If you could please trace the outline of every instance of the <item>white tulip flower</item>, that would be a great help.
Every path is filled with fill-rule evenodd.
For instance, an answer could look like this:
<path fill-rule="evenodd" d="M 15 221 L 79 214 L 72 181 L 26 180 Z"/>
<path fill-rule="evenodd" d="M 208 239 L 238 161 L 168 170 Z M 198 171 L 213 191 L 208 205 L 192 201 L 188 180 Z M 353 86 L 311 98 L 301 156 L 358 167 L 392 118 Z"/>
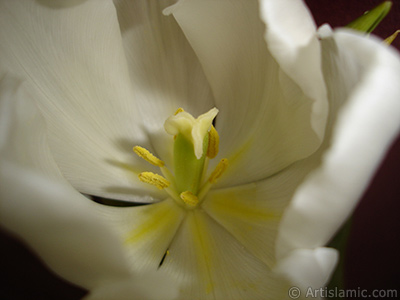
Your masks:
<path fill-rule="evenodd" d="M 336 264 L 338 251 L 325 246 L 351 213 L 398 130 L 400 125 L 400 59 L 398 54 L 379 40 L 346 30 L 332 30 L 327 26 L 317 29 L 304 3 L 299 0 L 183 0 L 174 1 L 116 0 L 57 1 L 36 0 L 0 0 L 0 178 L 1 182 L 0 224 L 26 242 L 51 269 L 66 279 L 91 291 L 85 299 L 261 299 L 288 299 L 291 288 L 320 288 L 326 284 Z M 117 207 L 102 205 L 89 200 L 89 196 L 147 205 Z"/>

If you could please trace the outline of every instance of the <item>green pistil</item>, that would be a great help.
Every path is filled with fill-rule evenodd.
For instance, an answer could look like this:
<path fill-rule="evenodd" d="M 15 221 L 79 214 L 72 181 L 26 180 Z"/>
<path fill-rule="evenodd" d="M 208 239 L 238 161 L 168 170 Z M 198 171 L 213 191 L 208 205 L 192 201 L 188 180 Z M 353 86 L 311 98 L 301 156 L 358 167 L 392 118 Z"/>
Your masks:
<path fill-rule="evenodd" d="M 203 143 L 203 156 L 199 159 L 196 158 L 194 151 L 193 143 L 186 138 L 183 134 L 179 133 L 176 137 L 174 143 L 174 164 L 175 182 L 178 194 L 186 191 L 190 191 L 193 195 L 197 195 L 200 185 L 202 178 L 203 171 L 208 145 L 208 134 L 206 134 Z"/>

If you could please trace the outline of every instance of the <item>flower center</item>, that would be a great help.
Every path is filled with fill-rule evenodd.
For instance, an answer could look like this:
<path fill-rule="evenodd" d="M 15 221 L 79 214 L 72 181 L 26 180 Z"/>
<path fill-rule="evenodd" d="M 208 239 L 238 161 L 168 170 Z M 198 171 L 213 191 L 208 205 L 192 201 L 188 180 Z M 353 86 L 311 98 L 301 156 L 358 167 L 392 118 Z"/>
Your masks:
<path fill-rule="evenodd" d="M 210 159 L 215 158 L 218 153 L 219 141 L 219 134 L 211 123 L 219 111 L 215 107 L 204 114 L 200 115 L 197 119 L 180 108 L 175 113 L 175 114 L 167 119 L 164 125 L 166 132 L 172 135 L 174 139 L 174 168 L 172 173 L 166 166 L 164 162 L 155 156 L 146 149 L 136 145 L 133 149 L 136 154 L 148 162 L 160 168 L 162 175 L 157 174 L 150 172 L 143 172 L 139 174 L 139 179 L 143 182 L 147 183 L 164 190 L 180 205 L 188 209 L 192 209 L 198 206 L 212 186 L 228 167 L 228 161 L 226 158 L 222 159 L 210 176 L 206 180 L 207 167 Z"/>

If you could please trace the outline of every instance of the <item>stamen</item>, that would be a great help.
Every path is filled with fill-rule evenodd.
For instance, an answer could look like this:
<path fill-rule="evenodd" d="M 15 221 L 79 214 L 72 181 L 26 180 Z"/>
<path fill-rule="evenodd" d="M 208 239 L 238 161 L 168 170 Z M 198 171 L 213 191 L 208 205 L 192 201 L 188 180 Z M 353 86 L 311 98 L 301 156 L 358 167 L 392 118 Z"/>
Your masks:
<path fill-rule="evenodd" d="M 182 108 L 178 108 L 174 114 L 176 116 L 178 113 L 183 112 L 184 112 L 184 109 Z"/>
<path fill-rule="evenodd" d="M 156 157 L 146 149 L 142 147 L 138 146 L 134 146 L 133 150 L 137 155 L 151 164 L 155 166 L 161 167 L 164 166 L 164 162 Z"/>
<path fill-rule="evenodd" d="M 170 182 L 160 175 L 152 173 L 153 172 L 143 172 L 139 174 L 139 179 L 143 182 L 151 184 L 155 186 L 160 190 L 166 188 L 170 185 Z"/>
<path fill-rule="evenodd" d="M 195 207 L 199 202 L 199 201 L 198 197 L 194 195 L 194 194 L 189 191 L 185 191 L 180 194 L 180 198 L 182 199 L 184 203 L 191 207 Z"/>
<path fill-rule="evenodd" d="M 212 158 L 210 159 L 215 158 L 218 153 L 219 147 L 219 135 L 217 131 L 213 125 L 211 125 L 211 128 L 209 132 L 208 133 L 209 138 L 208 142 L 207 157 Z"/>
<path fill-rule="evenodd" d="M 228 166 L 228 161 L 225 157 L 224 159 L 221 159 L 221 160 L 218 164 L 215 169 L 210 176 L 208 180 L 211 184 L 215 183 L 217 179 L 221 177 L 221 176 L 227 168 Z"/>

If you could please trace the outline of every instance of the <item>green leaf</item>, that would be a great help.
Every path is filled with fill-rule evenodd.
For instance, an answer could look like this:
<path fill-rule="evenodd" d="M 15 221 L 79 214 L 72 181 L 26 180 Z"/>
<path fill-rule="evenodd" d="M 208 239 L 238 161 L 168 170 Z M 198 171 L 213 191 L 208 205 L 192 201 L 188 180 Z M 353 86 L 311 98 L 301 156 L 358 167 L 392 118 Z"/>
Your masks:
<path fill-rule="evenodd" d="M 388 45 L 392 45 L 391 44 L 397 37 L 400 32 L 400 30 L 398 30 L 395 32 L 390 36 L 383 41 Z"/>
<path fill-rule="evenodd" d="M 391 1 L 385 1 L 376 7 L 369 11 L 368 11 L 363 15 L 350 23 L 346 27 L 350 28 L 366 33 L 371 33 L 377 26 L 385 17 L 391 9 L 392 3 Z"/>

